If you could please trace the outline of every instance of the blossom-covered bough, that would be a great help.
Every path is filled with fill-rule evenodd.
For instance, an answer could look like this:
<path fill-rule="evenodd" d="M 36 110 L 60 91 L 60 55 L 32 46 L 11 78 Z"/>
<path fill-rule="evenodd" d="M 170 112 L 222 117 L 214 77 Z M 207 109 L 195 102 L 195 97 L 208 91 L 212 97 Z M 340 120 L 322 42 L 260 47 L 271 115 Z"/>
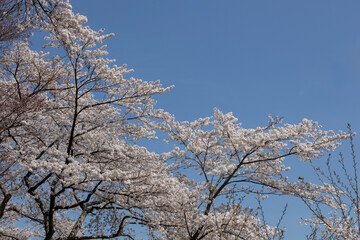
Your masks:
<path fill-rule="evenodd" d="M 201 119 L 193 122 L 177 122 L 173 116 L 155 107 L 154 95 L 167 92 L 172 87 L 164 88 L 157 82 L 148 82 L 133 78 L 125 78 L 126 74 L 132 72 L 124 66 L 117 67 L 112 60 L 108 59 L 103 41 L 112 36 L 86 26 L 86 17 L 73 13 L 69 2 L 60 0 L 17 0 L 26 6 L 26 28 L 47 33 L 45 48 L 48 53 L 31 50 L 27 38 L 16 41 L 9 52 L 2 57 L 0 72 L 0 236 L 4 239 L 114 239 L 118 238 L 135 239 L 143 229 L 149 230 L 149 238 L 160 239 L 266 239 L 282 238 L 281 228 L 267 226 L 258 216 L 258 211 L 244 205 L 242 200 L 251 193 L 262 196 L 268 193 L 290 195 L 317 202 L 325 201 L 324 195 L 319 193 L 325 187 L 307 184 L 301 181 L 290 182 L 285 175 L 288 170 L 284 163 L 285 157 L 294 156 L 303 161 L 309 161 L 338 146 L 340 140 L 350 138 L 349 134 L 322 131 L 317 123 L 307 120 L 295 125 L 288 124 L 282 125 L 279 119 L 270 119 L 269 126 L 252 129 L 243 129 L 232 114 L 224 114 L 215 108 L 214 117 Z M 158 130 L 168 134 L 168 142 L 175 145 L 171 152 L 160 154 L 152 153 L 138 143 L 142 140 L 155 138 Z"/>
<path fill-rule="evenodd" d="M 145 223 L 149 221 L 142 212 L 151 207 L 153 199 L 166 193 L 166 185 L 170 177 L 166 166 L 158 156 L 135 144 L 140 139 L 153 137 L 158 124 L 154 119 L 164 119 L 164 113 L 154 108 L 153 95 L 165 92 L 170 88 L 162 88 L 159 82 L 145 82 L 134 78 L 126 79 L 122 76 L 130 71 L 112 64 L 113 60 L 106 59 L 105 46 L 99 46 L 109 35 L 103 35 L 102 31 L 96 32 L 83 25 L 86 21 L 86 17 L 73 14 L 70 3 L 61 1 L 24 1 L 32 13 L 28 16 L 34 24 L 33 28 L 48 32 L 46 49 L 57 53 L 43 53 L 30 50 L 27 41 L 19 41 L 3 59 L 1 71 L 1 86 L 11 97 L 10 101 L 2 94 L 1 104 L 5 106 L 1 111 L 2 122 L 1 137 L 1 180 L 0 235 L 15 239 L 39 237 L 46 239 L 84 239 L 113 238 L 121 236 L 132 236 L 126 226 L 137 223 Z M 39 102 L 34 107 L 28 104 Z"/>
<path fill-rule="evenodd" d="M 322 152 L 334 149 L 339 144 L 339 140 L 350 136 L 344 133 L 335 134 L 331 131 L 322 131 L 320 126 L 315 122 L 305 119 L 300 124 L 294 125 L 290 124 L 280 125 L 281 120 L 270 118 L 269 126 L 252 129 L 243 129 L 231 113 L 224 114 L 215 108 L 214 117 L 201 119 L 190 123 L 186 122 L 180 123 L 173 120 L 168 121 L 169 140 L 175 142 L 176 146 L 172 152 L 168 154 L 168 158 L 173 162 L 174 171 L 180 179 L 188 184 L 193 192 L 191 201 L 179 203 L 183 209 L 176 218 L 177 226 L 183 226 L 176 232 L 187 239 L 268 239 L 281 234 L 281 230 L 264 226 L 259 219 L 248 213 L 248 208 L 243 209 L 241 202 L 244 196 L 253 193 L 262 196 L 268 194 L 280 194 L 291 195 L 319 202 L 324 201 L 320 193 L 322 186 L 311 185 L 302 181 L 292 182 L 284 175 L 290 168 L 285 166 L 284 161 L 286 157 L 294 156 L 303 161 L 309 161 L 320 156 Z M 198 173 L 199 177 L 192 180 L 193 173 Z"/>
<path fill-rule="evenodd" d="M 28 23 L 29 18 L 27 17 L 30 15 L 24 13 L 27 9 L 27 5 L 22 1 L 6 0 L 2 0 L 0 3 L 0 10 L 1 8 L 0 17 L 0 53 L 2 54 L 7 51 L 9 47 L 13 42 L 14 40 L 23 39 L 29 36 L 30 25 Z"/>
<path fill-rule="evenodd" d="M 355 148 L 353 140 L 353 134 L 349 123 L 348 130 L 350 136 L 350 149 L 349 154 L 344 155 L 340 152 L 338 159 L 334 161 L 334 156 L 329 155 L 326 164 L 321 165 L 315 162 L 311 163 L 317 177 L 322 186 L 321 193 L 324 200 L 320 202 L 315 202 L 310 199 L 302 198 L 303 201 L 313 214 L 313 216 L 304 220 L 304 224 L 310 225 L 312 231 L 307 238 L 312 240 L 319 239 L 323 239 L 327 240 L 334 239 L 360 239 L 360 210 L 359 169 L 357 159 L 355 153 Z M 345 161 L 348 157 L 352 161 Z"/>

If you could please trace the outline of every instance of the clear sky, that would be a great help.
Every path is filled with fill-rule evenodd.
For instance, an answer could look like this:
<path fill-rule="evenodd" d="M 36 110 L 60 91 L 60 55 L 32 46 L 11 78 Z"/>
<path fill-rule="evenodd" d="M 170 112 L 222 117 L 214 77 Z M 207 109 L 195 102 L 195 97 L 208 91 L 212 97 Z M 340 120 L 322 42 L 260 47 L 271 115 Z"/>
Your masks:
<path fill-rule="evenodd" d="M 171 92 L 158 97 L 158 106 L 173 114 L 180 120 L 190 120 L 211 115 L 215 106 L 224 112 L 232 112 L 247 127 L 254 127 L 267 124 L 269 114 L 284 117 L 284 122 L 297 123 L 306 118 L 318 121 L 325 129 L 346 130 L 346 123 L 351 123 L 354 131 L 360 132 L 360 13 L 360 1 L 310 0 L 261 0 L 257 1 L 243 0 L 181 0 L 177 1 L 163 0 L 72 0 L 73 10 L 87 16 L 89 25 L 94 29 L 105 28 L 107 33 L 114 32 L 116 36 L 107 41 L 110 57 L 117 59 L 117 65 L 125 63 L 135 70 L 134 76 L 149 81 L 160 79 L 164 86 L 176 85 Z M 296 216 L 296 205 L 290 208 L 285 224 L 288 228 L 287 239 L 305 239 L 302 229 L 297 227 L 299 220 Z"/>

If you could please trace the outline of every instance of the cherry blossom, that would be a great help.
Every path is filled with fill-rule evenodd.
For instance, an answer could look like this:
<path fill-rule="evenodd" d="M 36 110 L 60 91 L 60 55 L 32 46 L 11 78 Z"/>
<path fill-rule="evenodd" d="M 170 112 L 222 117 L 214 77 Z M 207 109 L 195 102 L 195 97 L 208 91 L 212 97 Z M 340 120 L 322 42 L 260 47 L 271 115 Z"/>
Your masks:
<path fill-rule="evenodd" d="M 23 0 L 25 22 L 18 26 L 23 29 L 32 29 L 46 33 L 44 52 L 31 49 L 27 38 L 12 43 L 11 50 L 2 56 L 0 76 L 0 236 L 5 239 L 136 239 L 142 230 L 147 230 L 150 239 L 266 239 L 283 238 L 283 229 L 278 226 L 268 226 L 259 215 L 261 208 L 248 207 L 243 199 L 254 196 L 260 201 L 269 194 L 287 195 L 301 198 L 311 206 L 310 201 L 336 205 L 336 200 L 323 193 L 333 188 L 325 183 L 317 185 L 301 181 L 290 181 L 286 175 L 290 168 L 283 162 L 288 158 L 311 163 L 328 151 L 335 149 L 341 141 L 353 135 L 323 131 L 318 123 L 305 119 L 300 124 L 282 124 L 280 119 L 270 118 L 268 126 L 245 130 L 231 113 L 225 114 L 216 108 L 212 117 L 202 118 L 192 122 L 178 122 L 174 116 L 156 107 L 155 95 L 168 92 L 172 87 L 162 87 L 159 81 L 152 82 L 126 76 L 133 72 L 124 65 L 118 67 L 113 59 L 107 59 L 105 40 L 113 36 L 101 30 L 95 31 L 86 25 L 87 17 L 73 13 L 70 2 L 61 0 Z M 143 140 L 155 140 L 159 131 L 168 135 L 166 142 L 175 146 L 171 151 L 163 153 L 153 153 L 141 144 Z"/>

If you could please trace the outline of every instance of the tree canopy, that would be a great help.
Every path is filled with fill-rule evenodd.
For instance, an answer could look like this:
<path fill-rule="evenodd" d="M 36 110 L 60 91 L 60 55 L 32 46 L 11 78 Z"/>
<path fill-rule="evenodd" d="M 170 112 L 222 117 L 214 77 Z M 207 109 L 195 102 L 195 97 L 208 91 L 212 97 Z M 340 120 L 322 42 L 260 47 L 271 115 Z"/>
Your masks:
<path fill-rule="evenodd" d="M 254 196 L 260 201 L 269 194 L 286 195 L 301 198 L 310 206 L 314 203 L 321 203 L 336 207 L 328 194 L 335 187 L 324 182 L 318 186 L 301 180 L 290 181 L 287 176 L 288 167 L 284 162 L 286 158 L 312 163 L 314 159 L 339 146 L 341 140 L 350 138 L 353 134 L 323 131 L 318 123 L 305 119 L 300 124 L 283 124 L 281 119 L 270 117 L 268 126 L 245 130 L 231 112 L 226 114 L 214 108 L 214 115 L 191 122 L 180 122 L 170 113 L 156 107 L 156 95 L 168 92 L 172 87 L 162 87 L 160 82 L 150 82 L 126 76 L 133 71 L 123 66 L 117 66 L 114 60 L 107 58 L 106 46 L 102 43 L 113 35 L 93 30 L 86 24 L 87 20 L 85 16 L 73 13 L 70 3 L 62 0 L 4 1 L 19 8 L 19 15 L 8 23 L 17 22 L 12 38 L 4 38 L 11 48 L 1 56 L 0 80 L 0 236 L 5 239 L 114 239 L 118 238 L 133 239 L 139 236 L 139 229 L 146 229 L 151 239 L 271 239 L 283 237 L 283 229 L 279 226 L 268 226 L 259 216 L 259 209 L 244 205 L 243 199 Z M 163 153 L 153 153 L 141 144 L 144 139 L 153 140 L 159 136 L 160 131 L 173 150 Z M 30 49 L 28 36 L 21 30 L 46 32 L 45 52 Z"/>

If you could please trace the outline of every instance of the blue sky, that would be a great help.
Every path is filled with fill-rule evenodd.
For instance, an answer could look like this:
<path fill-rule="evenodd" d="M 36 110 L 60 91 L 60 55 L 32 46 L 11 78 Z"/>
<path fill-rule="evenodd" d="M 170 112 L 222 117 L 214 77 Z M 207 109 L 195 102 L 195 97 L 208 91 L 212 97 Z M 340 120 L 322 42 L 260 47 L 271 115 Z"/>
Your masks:
<path fill-rule="evenodd" d="M 160 79 L 164 86 L 176 85 L 171 92 L 158 97 L 158 106 L 172 113 L 180 120 L 190 120 L 211 115 L 215 106 L 224 112 L 232 112 L 247 127 L 254 127 L 267 124 L 269 114 L 284 117 L 285 122 L 297 123 L 306 118 L 318 121 L 325 129 L 346 130 L 346 123 L 351 123 L 354 131 L 360 131 L 359 91 L 360 83 L 360 1 L 310 0 L 293 1 L 285 0 L 263 1 L 227 0 L 223 1 L 207 0 L 186 0 L 176 1 L 154 0 L 108 0 L 104 1 L 92 0 L 72 0 L 73 10 L 87 16 L 89 25 L 94 29 L 105 28 L 107 33 L 114 32 L 116 36 L 107 41 L 110 57 L 117 59 L 118 65 L 125 63 L 135 70 L 134 76 L 149 81 Z M 286 218 L 288 229 L 287 239 L 304 239 L 303 229 L 296 227 L 298 220 L 290 217 L 297 214 L 296 204 Z"/>
<path fill-rule="evenodd" d="M 212 114 L 213 108 L 217 107 L 226 112 L 232 111 L 246 126 L 253 127 L 267 122 L 267 115 L 272 114 L 284 117 L 286 122 L 298 122 L 304 117 L 319 121 L 326 129 L 344 129 L 349 121 L 356 129 L 360 122 L 360 115 L 357 106 L 360 101 L 357 95 L 360 88 L 360 1 L 244 1 L 236 0 L 218 1 L 206 0 L 188 1 L 151 1 L 109 0 L 100 2 L 95 0 L 72 0 L 74 11 L 86 15 L 92 28 L 96 29 L 105 28 L 106 32 L 113 32 L 117 36 L 107 41 L 110 56 L 117 59 L 118 64 L 127 63 L 129 68 L 134 68 L 136 77 L 146 80 L 160 80 L 165 86 L 176 85 L 172 92 L 159 98 L 159 106 L 173 113 L 181 120 L 190 120 Z"/>

